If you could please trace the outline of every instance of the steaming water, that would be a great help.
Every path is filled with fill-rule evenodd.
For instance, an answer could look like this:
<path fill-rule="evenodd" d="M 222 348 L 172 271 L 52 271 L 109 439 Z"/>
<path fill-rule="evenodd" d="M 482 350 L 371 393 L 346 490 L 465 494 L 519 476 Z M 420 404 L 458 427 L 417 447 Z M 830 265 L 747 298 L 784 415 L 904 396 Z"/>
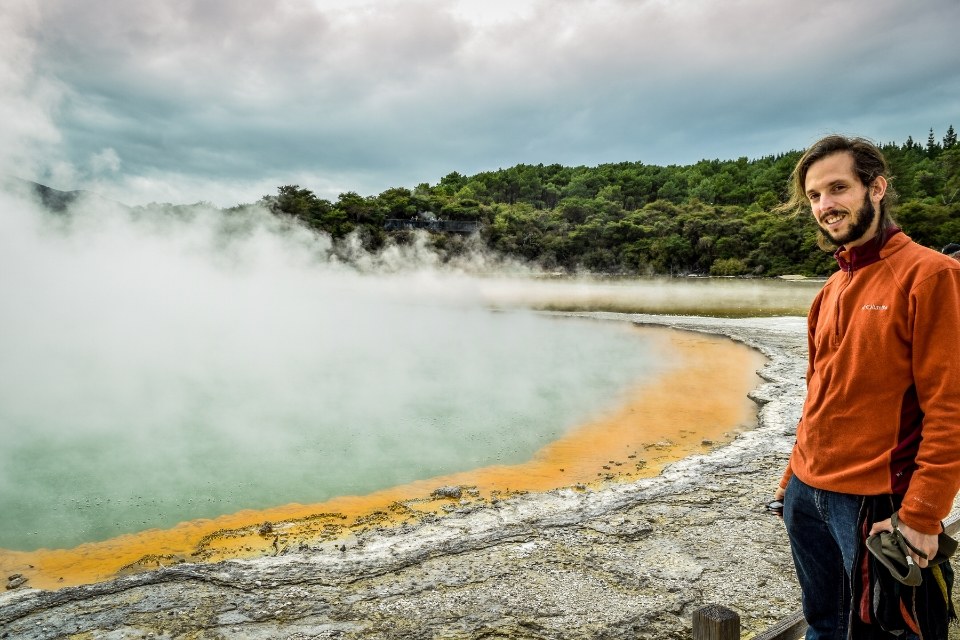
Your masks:
<path fill-rule="evenodd" d="M 0 517 L 0 547 L 10 549 L 58 548 L 193 519 L 295 502 L 310 503 L 492 464 L 521 462 L 577 424 L 616 403 L 627 386 L 664 370 L 670 363 L 649 339 L 625 326 L 544 317 L 514 307 L 525 300 L 547 307 L 569 297 L 577 307 L 588 290 L 623 304 L 624 284 L 554 283 L 517 279 L 467 277 L 462 271 L 435 269 L 436 258 L 421 245 L 352 257 L 363 269 L 346 268 L 331 254 L 329 243 L 254 210 L 226 218 L 218 212 L 185 216 L 169 211 L 142 212 L 135 218 L 100 204 L 75 210 L 70 218 L 52 218 L 19 199 L 4 194 L 0 200 Z M 642 283 L 629 288 L 634 305 L 675 300 L 707 302 L 703 288 Z M 475 253 L 461 266 L 491 270 L 490 256 Z M 809 303 L 815 288 L 791 289 L 797 308 Z M 774 284 L 766 294 L 780 300 L 784 289 Z M 735 284 L 733 297 L 742 303 L 745 289 Z"/>
<path fill-rule="evenodd" d="M 491 312 L 468 279 L 421 271 L 387 278 L 358 275 L 317 257 L 315 242 L 256 225 L 229 241 L 199 222 L 135 225 L 122 217 L 77 215 L 67 231 L 33 213 L 7 212 L 0 251 L 0 439 L 0 547 L 12 549 L 58 548 L 191 519 L 294 502 L 309 503 L 490 464 L 518 462 L 616 399 L 621 389 L 663 366 L 650 343 L 621 326 L 544 318 L 522 310 Z"/>

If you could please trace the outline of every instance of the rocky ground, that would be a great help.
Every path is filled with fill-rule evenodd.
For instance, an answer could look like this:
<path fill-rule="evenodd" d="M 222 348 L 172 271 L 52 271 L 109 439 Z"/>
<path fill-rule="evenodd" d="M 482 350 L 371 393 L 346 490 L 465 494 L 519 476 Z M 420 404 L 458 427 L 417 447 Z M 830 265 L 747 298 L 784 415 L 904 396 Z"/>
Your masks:
<path fill-rule="evenodd" d="M 551 639 L 688 638 L 692 612 L 705 604 L 721 603 L 739 612 L 747 633 L 757 632 L 798 608 L 799 597 L 782 522 L 764 510 L 789 454 L 803 393 L 805 362 L 804 322 L 800 317 L 726 320 L 684 317 L 589 314 L 723 334 L 761 350 L 771 359 L 760 373 L 767 382 L 751 394 L 762 407 L 759 426 L 712 452 L 673 464 L 659 477 L 587 489 L 568 488 L 541 494 L 518 495 L 489 504 L 465 506 L 446 516 L 394 529 L 372 530 L 350 539 L 289 549 L 274 557 L 209 564 L 184 564 L 92 585 L 44 591 L 20 587 L 0 596 L 0 638 L 424 638 L 467 639 L 508 638 Z"/>

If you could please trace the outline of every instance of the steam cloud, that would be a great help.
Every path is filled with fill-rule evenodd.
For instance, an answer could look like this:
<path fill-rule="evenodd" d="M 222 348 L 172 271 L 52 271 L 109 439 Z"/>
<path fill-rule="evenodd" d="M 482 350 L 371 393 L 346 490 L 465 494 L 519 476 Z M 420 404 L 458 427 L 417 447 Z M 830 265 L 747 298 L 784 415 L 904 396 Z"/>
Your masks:
<path fill-rule="evenodd" d="M 67 216 L 44 213 L 22 196 L 4 192 L 0 197 L 0 509 L 0 548 L 63 546 L 188 519 L 297 501 L 307 503 L 486 464 L 517 462 L 615 399 L 625 384 L 656 371 L 649 345 L 622 326 L 551 320 L 502 303 L 500 313 L 490 312 L 491 292 L 509 281 L 474 278 L 466 270 L 503 268 L 504 263 L 478 251 L 443 269 L 423 243 L 366 256 L 354 245 L 350 265 L 335 257 L 330 241 L 254 208 L 237 213 L 151 209 L 134 214 L 98 201 L 80 202 Z"/>

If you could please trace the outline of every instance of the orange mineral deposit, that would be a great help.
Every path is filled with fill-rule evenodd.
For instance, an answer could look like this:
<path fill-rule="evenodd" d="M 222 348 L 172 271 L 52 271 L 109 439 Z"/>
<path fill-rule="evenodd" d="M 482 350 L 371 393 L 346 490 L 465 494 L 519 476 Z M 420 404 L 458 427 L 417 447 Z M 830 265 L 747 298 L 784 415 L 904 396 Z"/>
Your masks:
<path fill-rule="evenodd" d="M 628 481 L 657 474 L 669 463 L 731 439 L 738 431 L 756 424 L 756 407 L 746 395 L 761 382 L 755 372 L 763 364 L 763 355 L 727 339 L 709 335 L 655 328 L 636 328 L 654 339 L 675 364 L 657 377 L 638 384 L 625 395 L 617 408 L 596 417 L 540 450 L 530 461 L 514 465 L 492 466 L 406 484 L 362 496 L 343 496 L 318 504 L 291 504 L 258 511 L 249 510 L 214 518 L 184 522 L 168 530 L 150 530 L 65 549 L 24 552 L 0 550 L 0 571 L 4 576 L 19 573 L 28 578 L 30 587 L 49 589 L 101 581 L 123 574 L 183 562 L 201 562 L 275 554 L 287 547 L 347 537 L 368 529 L 415 522 L 427 514 L 441 514 L 452 504 L 484 502 L 519 492 L 540 492 L 562 487 Z M 434 493 L 438 487 L 455 487 L 450 493 Z"/>

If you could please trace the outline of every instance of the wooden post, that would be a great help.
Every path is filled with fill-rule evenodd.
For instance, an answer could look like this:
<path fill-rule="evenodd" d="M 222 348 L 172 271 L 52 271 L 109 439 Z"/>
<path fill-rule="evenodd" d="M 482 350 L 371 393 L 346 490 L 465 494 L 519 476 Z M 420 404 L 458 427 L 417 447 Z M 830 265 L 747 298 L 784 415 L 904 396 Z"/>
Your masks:
<path fill-rule="evenodd" d="M 693 640 L 740 640 L 740 616 L 735 612 L 720 605 L 707 605 L 695 611 L 692 616 Z"/>

